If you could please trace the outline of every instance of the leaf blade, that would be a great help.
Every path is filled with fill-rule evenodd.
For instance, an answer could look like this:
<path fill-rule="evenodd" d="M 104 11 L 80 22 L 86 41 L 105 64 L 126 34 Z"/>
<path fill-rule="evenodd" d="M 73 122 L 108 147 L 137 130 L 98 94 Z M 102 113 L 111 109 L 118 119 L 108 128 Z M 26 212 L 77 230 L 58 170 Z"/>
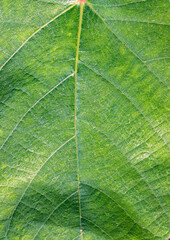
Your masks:
<path fill-rule="evenodd" d="M 166 56 L 167 49 L 160 48 L 163 44 L 164 37 L 159 41 L 155 38 L 153 47 L 162 53 L 161 57 L 149 53 L 146 40 L 150 34 L 147 30 L 142 42 L 146 48 L 146 54 L 140 50 L 139 40 L 135 36 L 135 41 L 131 40 L 132 35 L 127 31 L 126 26 L 133 28 L 131 23 L 124 25 L 116 19 L 110 20 L 106 17 L 111 13 L 118 13 L 114 16 L 131 16 L 136 13 L 138 18 L 149 5 L 153 13 L 154 19 L 161 23 L 160 15 L 154 15 L 155 10 L 153 4 L 146 1 L 134 2 L 117 1 L 113 7 L 110 1 L 104 2 L 100 0 L 99 4 L 85 2 L 83 14 L 82 4 L 74 4 L 58 18 L 55 18 L 26 42 L 23 46 L 1 71 L 2 81 L 2 127 L 3 134 L 1 154 L 3 159 L 1 166 L 2 179 L 1 183 L 2 195 L 1 220 L 2 238 L 13 239 L 17 237 L 23 239 L 89 239 L 120 239 L 125 237 L 130 240 L 139 239 L 166 239 L 168 235 L 168 195 L 167 178 L 168 156 L 166 128 L 167 120 L 167 81 L 165 72 L 162 79 L 162 65 L 151 65 L 152 61 L 167 61 Z M 136 32 L 140 26 L 143 32 L 143 23 L 135 22 Z M 145 21 L 150 25 L 151 20 L 146 13 Z M 155 24 L 154 31 L 159 31 L 159 24 Z M 103 8 L 102 3 L 110 5 Z"/>

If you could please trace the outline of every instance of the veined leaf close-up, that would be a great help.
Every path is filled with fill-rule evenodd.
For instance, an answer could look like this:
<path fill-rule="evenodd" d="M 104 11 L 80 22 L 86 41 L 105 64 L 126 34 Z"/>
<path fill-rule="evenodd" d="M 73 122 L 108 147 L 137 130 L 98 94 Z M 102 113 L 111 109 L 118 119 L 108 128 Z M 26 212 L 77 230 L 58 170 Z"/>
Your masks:
<path fill-rule="evenodd" d="M 9 240 L 110 240 L 168 240 L 169 234 L 168 149 L 168 99 L 169 47 L 168 43 L 169 23 L 169 0 L 26 0 L 1 0 L 0 75 L 1 79 L 0 96 L 0 137 L 0 239 Z"/>

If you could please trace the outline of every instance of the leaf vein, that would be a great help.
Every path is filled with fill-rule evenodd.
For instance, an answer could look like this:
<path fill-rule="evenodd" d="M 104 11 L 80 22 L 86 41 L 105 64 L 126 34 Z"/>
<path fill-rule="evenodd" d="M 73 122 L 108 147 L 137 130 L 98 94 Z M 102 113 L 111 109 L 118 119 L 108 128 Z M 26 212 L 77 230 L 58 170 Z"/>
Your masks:
<path fill-rule="evenodd" d="M 1 144 L 0 150 L 1 150 L 11 136 L 17 128 L 18 126 L 29 112 L 42 100 L 49 94 L 54 90 L 66 80 L 72 76 L 74 76 L 74 73 L 71 74 L 58 83 L 58 84 L 51 89 L 40 98 L 26 111 L 17 123 L 10 133 L 7 137 L 2 145 Z"/>
<path fill-rule="evenodd" d="M 138 223 L 133 219 L 132 218 L 126 210 L 115 200 L 109 195 L 105 192 L 102 190 L 90 184 L 83 181 L 82 183 L 81 181 L 81 184 L 89 186 L 93 189 L 96 190 L 100 192 L 110 199 L 115 203 L 116 203 L 117 206 L 119 206 L 119 208 L 123 210 L 123 211 L 126 215 L 127 216 L 136 224 L 142 228 L 145 229 L 144 227 L 139 225 L 139 223 Z M 151 231 L 147 229 L 152 235 L 154 235 Z"/>
<path fill-rule="evenodd" d="M 156 133 L 157 133 L 160 138 L 160 140 L 161 138 L 166 145 L 166 143 L 165 141 L 156 129 L 151 123 L 147 116 L 144 114 L 142 110 L 140 110 L 140 109 L 137 105 L 127 94 L 128 93 L 126 93 L 116 84 L 112 81 L 109 80 L 102 74 L 95 70 L 90 66 L 85 63 L 81 60 L 80 61 L 81 63 L 95 73 L 100 76 L 104 79 L 108 81 L 111 84 L 123 94 L 133 105 L 138 111 L 145 119 L 149 124 L 154 131 Z"/>
<path fill-rule="evenodd" d="M 168 216 L 164 208 L 160 202 L 157 196 L 152 188 L 151 188 L 150 184 L 143 175 L 143 174 L 139 172 L 138 168 L 133 164 L 132 164 L 128 158 L 123 152 L 120 148 L 116 143 L 114 140 L 107 136 L 107 134 L 106 134 L 100 129 L 91 123 L 86 120 L 79 118 L 81 120 L 86 123 L 90 126 L 94 128 L 101 133 L 114 144 L 118 151 L 121 152 L 122 155 L 126 158 L 128 163 L 133 167 L 131 168 L 134 168 L 141 178 L 147 185 L 151 192 L 154 196 L 159 204 L 159 205 L 162 209 L 165 214 L 168 218 Z"/>
<path fill-rule="evenodd" d="M 114 31 L 110 26 L 105 20 L 93 7 L 88 1 L 87 3 L 92 10 L 104 23 L 107 27 L 117 38 L 117 40 L 118 38 L 120 42 L 121 41 L 123 45 L 127 48 L 142 62 L 155 77 L 162 83 L 167 87 L 169 86 L 154 72 L 146 62 L 146 61 L 143 60 L 129 45 L 123 40 L 122 40 L 118 34 L 114 32 Z"/>
<path fill-rule="evenodd" d="M 74 115 L 75 130 L 76 148 L 76 152 L 77 168 L 77 172 L 78 190 L 79 207 L 80 223 L 80 228 L 81 240 L 83 240 L 83 234 L 81 218 L 81 204 L 80 187 L 80 183 L 79 166 L 78 149 L 77 129 L 77 72 L 78 68 L 79 54 L 80 40 L 81 34 L 81 30 L 83 17 L 84 3 L 80 3 L 80 10 L 79 23 L 77 39 L 76 57 L 75 60 L 75 117 Z"/>
<path fill-rule="evenodd" d="M 52 211 L 48 216 L 41 226 L 38 230 L 38 231 L 33 238 L 33 240 L 35 239 L 42 229 L 47 221 L 48 221 L 55 211 L 63 204 L 74 195 L 78 192 L 78 190 L 74 192 L 65 199 L 52 210 Z"/>
<path fill-rule="evenodd" d="M 18 53 L 18 50 L 19 52 L 21 48 L 22 49 L 25 44 L 36 34 L 42 29 L 49 24 L 54 21 L 54 20 L 62 15 L 68 11 L 76 5 L 76 3 L 75 3 L 69 7 L 57 15 L 49 21 L 43 25 L 32 34 L 27 38 L 15 52 L 4 62 L 0 68 L 0 72 L 4 66 Z"/>
<path fill-rule="evenodd" d="M 44 162 L 36 172 L 33 177 L 28 184 L 20 198 L 12 213 L 10 217 L 9 222 L 7 229 L 6 234 L 5 236 L 7 237 L 10 227 L 12 219 L 16 211 L 16 210 L 21 202 L 26 192 L 33 181 L 38 174 L 41 170 L 43 166 L 47 163 L 50 158 L 51 160 L 51 157 L 63 147 L 75 137 L 76 136 L 73 136 L 65 142 L 53 152 L 51 154 Z"/>

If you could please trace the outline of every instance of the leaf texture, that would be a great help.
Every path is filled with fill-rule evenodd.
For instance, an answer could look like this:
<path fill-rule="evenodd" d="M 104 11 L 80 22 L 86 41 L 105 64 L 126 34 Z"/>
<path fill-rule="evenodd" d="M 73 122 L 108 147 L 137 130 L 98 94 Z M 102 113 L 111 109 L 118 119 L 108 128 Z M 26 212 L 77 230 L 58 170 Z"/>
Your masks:
<path fill-rule="evenodd" d="M 45 239 L 71 240 L 75 239 L 86 240 L 124 239 L 131 240 L 167 240 L 169 232 L 168 173 L 168 97 L 169 49 L 168 41 L 169 19 L 169 0 L 91 0 L 87 1 L 41 0 L 2 0 L 1 33 L 1 54 L 0 58 L 1 68 L 1 98 L 0 148 L 1 152 L 0 171 L 0 239 L 18 240 Z"/>

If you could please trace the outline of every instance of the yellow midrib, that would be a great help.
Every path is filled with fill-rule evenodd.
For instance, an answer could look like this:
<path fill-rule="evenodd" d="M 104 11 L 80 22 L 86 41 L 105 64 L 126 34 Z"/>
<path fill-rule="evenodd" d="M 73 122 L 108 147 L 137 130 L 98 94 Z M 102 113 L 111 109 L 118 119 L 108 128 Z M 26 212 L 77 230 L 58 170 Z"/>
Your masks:
<path fill-rule="evenodd" d="M 84 3 L 80 3 L 80 10 L 79 25 L 78 29 L 77 44 L 76 52 L 75 67 L 75 132 L 76 148 L 76 152 L 77 166 L 78 188 L 78 192 L 79 208 L 80 222 L 80 226 L 81 240 L 83 240 L 83 233 L 81 219 L 81 205 L 80 190 L 79 186 L 80 184 L 79 167 L 78 152 L 78 148 L 77 131 L 77 73 L 78 67 L 79 49 L 80 43 L 81 31 L 83 15 Z"/>

